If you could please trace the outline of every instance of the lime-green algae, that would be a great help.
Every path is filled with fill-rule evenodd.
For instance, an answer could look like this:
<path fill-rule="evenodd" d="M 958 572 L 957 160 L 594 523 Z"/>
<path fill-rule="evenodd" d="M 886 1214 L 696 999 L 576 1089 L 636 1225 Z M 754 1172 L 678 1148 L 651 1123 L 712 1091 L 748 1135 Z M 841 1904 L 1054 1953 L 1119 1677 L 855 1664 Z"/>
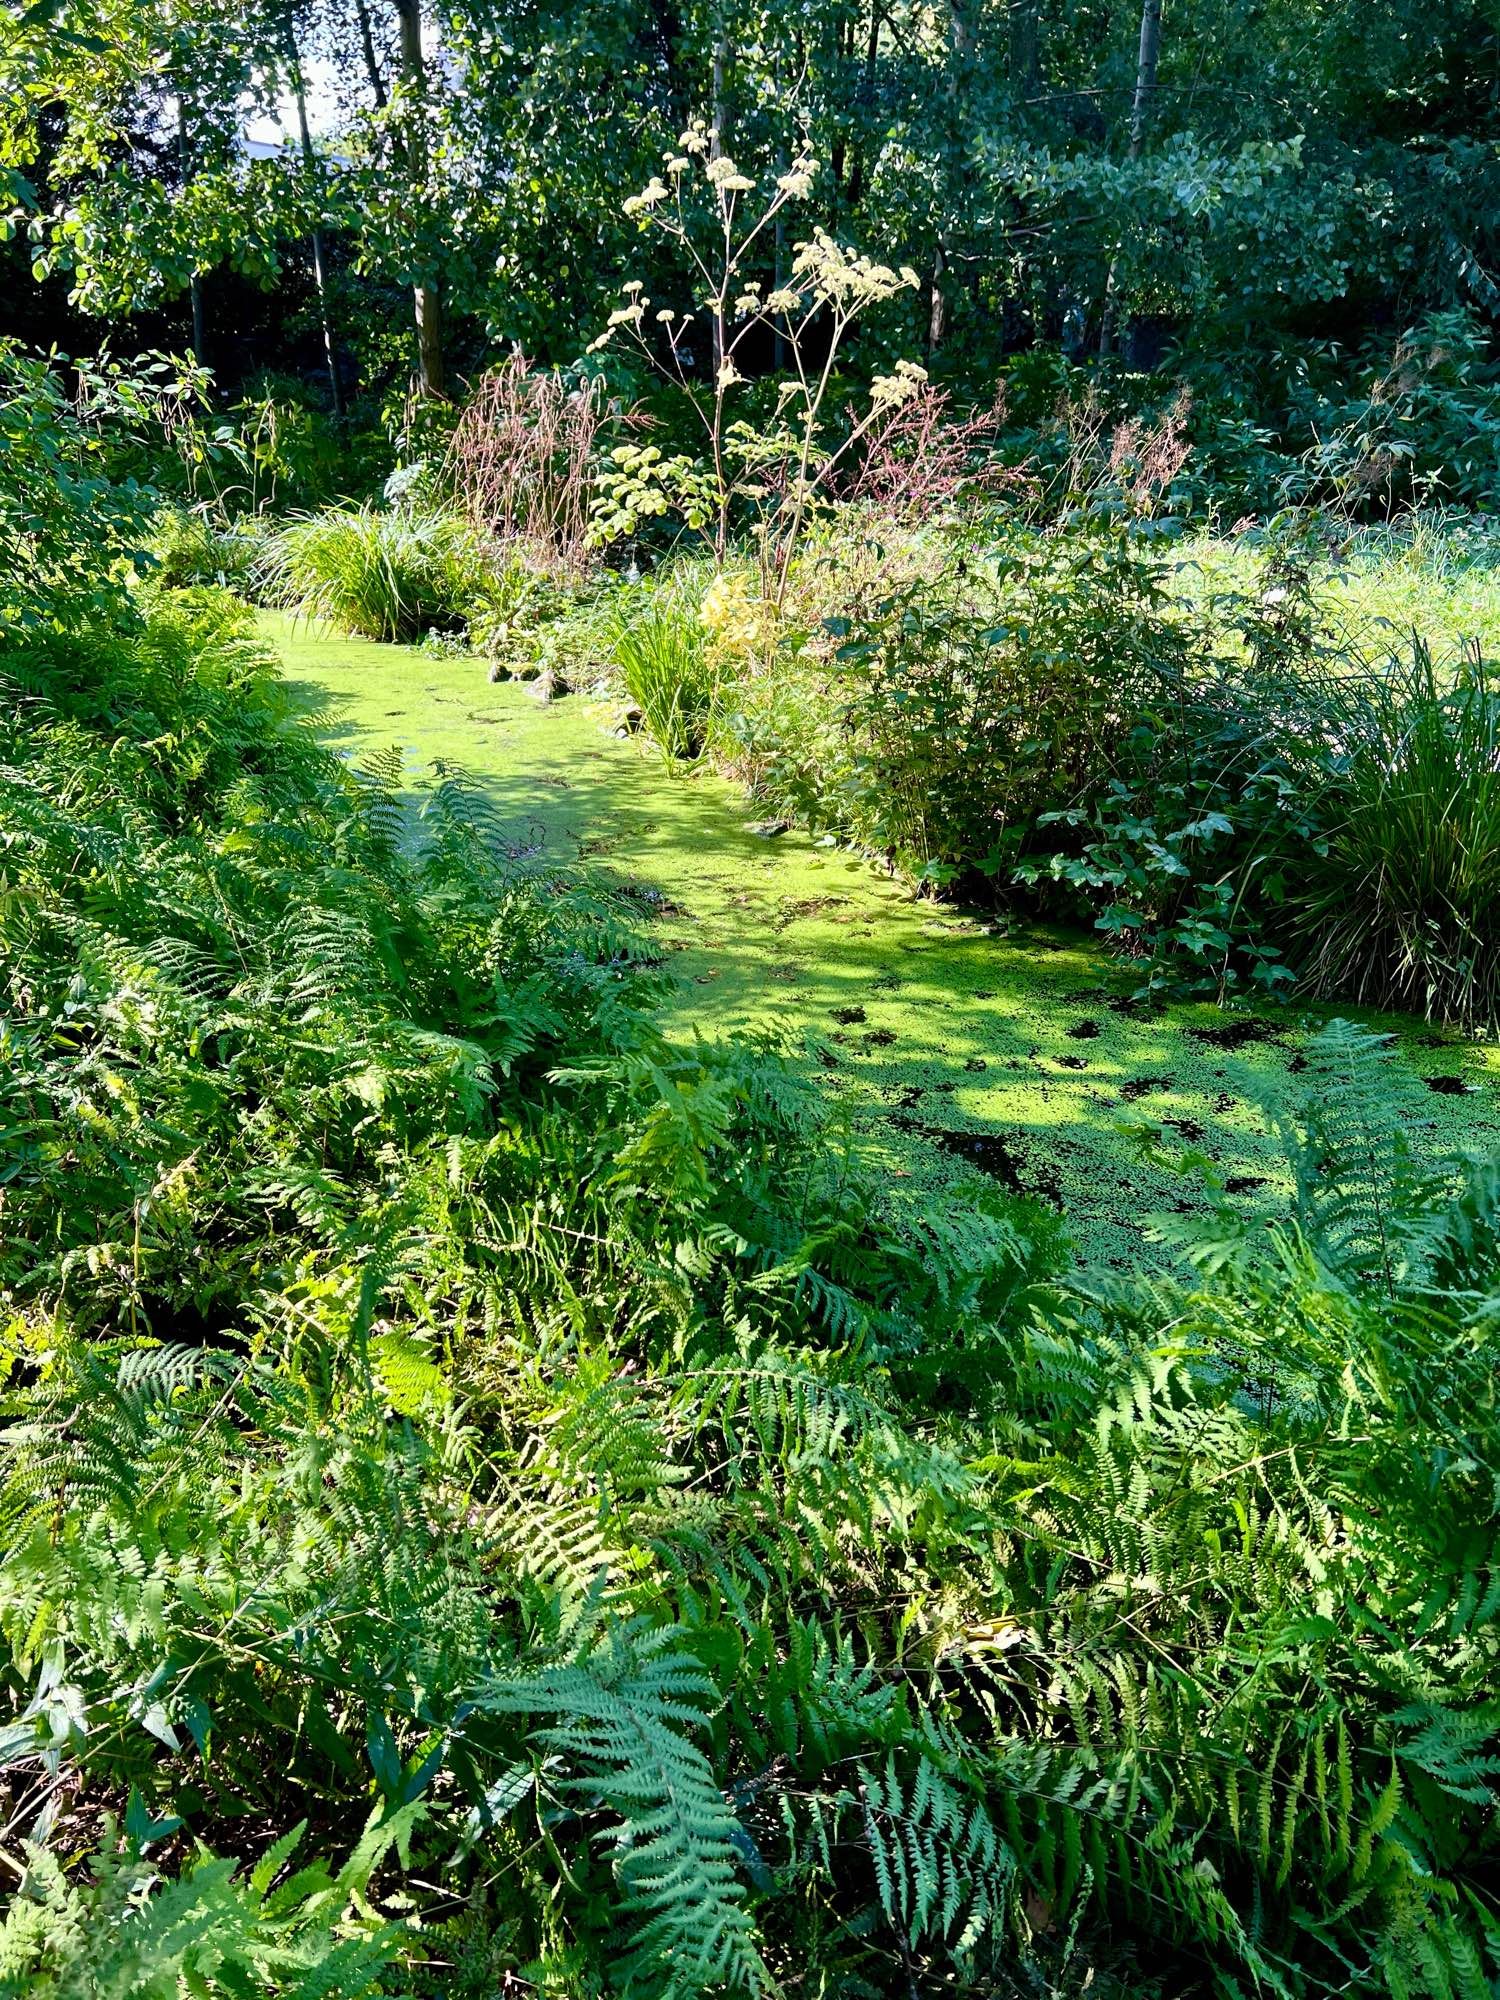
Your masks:
<path fill-rule="evenodd" d="M 1081 1254 L 1122 1266 L 1150 1255 L 1143 1232 L 1155 1216 L 1204 1203 L 1198 1180 L 1142 1157 L 1128 1126 L 1163 1125 L 1169 1149 L 1206 1151 L 1247 1213 L 1275 1207 L 1287 1180 L 1265 1109 L 1299 1101 L 1300 1049 L 1318 1016 L 1265 1006 L 1243 1047 L 1224 1046 L 1237 1018 L 1205 1005 L 1144 1014 L 1119 1010 L 1134 982 L 1090 938 L 1034 931 L 1008 936 L 982 919 L 920 901 L 864 860 L 790 832 L 768 838 L 738 787 L 714 774 L 671 772 L 648 742 L 613 734 L 610 713 L 575 696 L 544 706 L 516 682 L 489 684 L 481 662 L 356 640 L 268 613 L 263 624 L 328 739 L 360 760 L 377 751 L 400 751 L 404 784 L 416 794 L 441 760 L 484 786 L 520 842 L 657 892 L 665 908 L 654 924 L 670 971 L 664 1017 L 671 1032 L 770 1029 L 807 1054 L 862 1145 L 895 1185 L 941 1190 L 976 1172 L 966 1149 L 985 1141 L 987 1167 L 1013 1186 L 1061 1204 Z M 1500 1142 L 1500 1063 L 1493 1052 L 1402 1018 L 1343 1009 L 1400 1040 L 1397 1077 L 1414 1143 L 1435 1153 Z M 1458 1079 L 1465 1088 L 1427 1089 L 1427 1077 Z"/>

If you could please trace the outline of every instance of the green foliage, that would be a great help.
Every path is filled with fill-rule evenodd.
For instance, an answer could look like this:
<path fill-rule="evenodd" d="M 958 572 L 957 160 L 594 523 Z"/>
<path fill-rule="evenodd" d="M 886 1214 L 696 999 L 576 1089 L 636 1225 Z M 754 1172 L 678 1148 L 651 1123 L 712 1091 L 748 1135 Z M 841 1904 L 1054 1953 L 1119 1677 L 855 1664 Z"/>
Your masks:
<path fill-rule="evenodd" d="M 647 522 L 676 514 L 690 530 L 703 531 L 715 517 L 717 498 L 713 477 L 698 461 L 684 452 L 665 456 L 657 444 L 617 444 L 597 472 L 591 511 L 591 537 L 601 545 L 623 538 L 639 538 Z"/>
<path fill-rule="evenodd" d="M 1304 389 L 1293 420 L 1312 434 L 1305 458 L 1309 498 L 1324 498 L 1354 514 L 1389 514 L 1401 507 L 1445 504 L 1485 510 L 1500 500 L 1500 372 L 1490 358 L 1487 330 L 1473 311 L 1457 309 L 1431 314 L 1405 332 L 1393 350 L 1368 363 L 1354 383 L 1329 382 L 1317 406 Z"/>
<path fill-rule="evenodd" d="M 640 711 L 644 723 L 670 761 L 691 760 L 704 749 L 714 703 L 718 674 L 710 653 L 707 631 L 690 606 L 666 592 L 656 592 L 645 602 L 621 613 L 612 638 L 614 654 L 627 695 Z"/>
<path fill-rule="evenodd" d="M 8 999 L 4 1398 L 12 1445 L 1 1496 L 0 1630 L 16 1718 L 2 1739 L 32 1886 L 7 1919 L 6 1962 L 22 1982 L 197 1980 L 206 1991 L 363 1991 L 504 1977 L 598 1994 L 755 1992 L 810 1964 L 832 1983 L 1041 1980 L 1095 1931 L 1218 1991 L 1460 1992 L 1486 1950 L 1483 1900 L 1496 1772 L 1492 1339 L 1500 1250 L 1493 1162 L 1435 1179 L 1412 1169 L 1402 1102 L 1370 1037 L 1334 1027 L 1310 1050 L 1307 1112 L 1286 1131 L 1299 1195 L 1286 1223 L 1250 1230 L 1228 1212 L 1181 1241 L 1199 1275 L 1188 1283 L 1064 1280 L 1055 1229 L 998 1199 L 893 1226 L 824 1136 L 809 1089 L 755 1049 L 664 1046 L 641 1009 L 641 952 L 612 910 L 519 855 L 483 798 L 446 773 L 414 850 L 390 792 L 313 745 L 224 599 L 160 591 L 136 633 L 11 649 L 3 814 L 14 829 L 0 939 Z M 369 1813 L 362 1875 L 289 1860 L 297 1823 Z M 138 1847 L 174 1819 L 224 1858 L 150 1868 Z M 95 1830 L 92 1884 L 47 1836 L 80 1817 Z M 133 1832 L 122 1851 L 99 1813 L 133 1788 Z"/>
<path fill-rule="evenodd" d="M 1438 671 L 1428 644 L 1414 637 L 1409 653 L 1363 653 L 1351 636 L 1336 637 L 1312 590 L 1303 529 L 1294 523 L 1272 538 L 1249 593 L 1212 604 L 1198 672 L 1184 681 L 1176 701 L 1143 712 L 1122 743 L 1117 775 L 1094 797 L 1043 816 L 1071 844 L 1018 872 L 1024 884 L 1063 883 L 1099 912 L 1095 921 L 1143 961 L 1143 993 L 1184 988 L 1220 997 L 1245 982 L 1401 1007 L 1482 1031 L 1497 1020 L 1489 915 L 1495 896 L 1497 746 L 1495 694 L 1477 646 Z"/>
<path fill-rule="evenodd" d="M 147 1819 L 222 1831 L 226 1813 L 276 1833 L 378 1790 L 402 1825 L 402 1870 L 470 1886 L 497 1869 L 510 1887 L 496 1946 L 511 1967 L 573 1965 L 635 1991 L 759 1979 L 740 1816 L 724 1803 L 726 1655 L 711 1636 L 720 1605 L 754 1676 L 771 1669 L 754 1603 L 864 1566 L 845 1524 L 906 1540 L 960 1476 L 941 1450 L 902 1437 L 881 1387 L 879 1354 L 918 1338 L 917 1301 L 936 1282 L 966 1314 L 1028 1253 L 1018 1234 L 912 1237 L 877 1221 L 860 1180 L 818 1147 L 813 1102 L 768 1055 L 661 1046 L 641 1015 L 640 953 L 611 911 L 527 867 L 484 801 L 449 773 L 432 796 L 421 853 L 408 858 L 398 804 L 375 775 L 354 773 L 306 735 L 230 599 L 156 592 L 141 623 L 10 650 L 3 767 L 9 848 L 0 950 L 8 1000 L 3 1369 L 14 1450 L 3 1489 L 4 1639 L 17 1720 L 4 1737 L 20 1836 L 43 1842 L 66 1795 L 88 1815 L 133 1785 Z M 155 1894 L 132 1872 L 128 1921 L 86 1887 L 55 1887 L 56 1923 L 15 1919 L 20 1965 L 66 1983 L 108 1943 L 127 1980 L 300 1980 L 356 1992 L 388 1954 L 294 1917 L 290 1885 L 269 1918 L 256 1900 L 286 1859 L 273 1848 L 245 1901 L 230 1862 L 201 1863 Z M 703 1451 L 723 1470 L 684 1508 L 684 1487 Z M 400 1913 L 361 1889 L 363 1914 Z"/>
<path fill-rule="evenodd" d="M 148 573 L 151 586 L 168 589 L 209 586 L 233 590 L 242 597 L 253 597 L 260 588 L 270 530 L 255 516 L 243 516 L 221 525 L 207 512 L 168 505 L 158 512 L 147 550 L 150 565 Z"/>
<path fill-rule="evenodd" d="M 1494 922 L 1500 899 L 1500 696 L 1478 651 L 1461 665 L 1455 685 L 1439 682 L 1429 649 L 1418 640 L 1409 658 L 1359 676 L 1337 702 L 1330 785 L 1321 806 L 1324 831 L 1315 866 L 1299 875 L 1289 897 L 1288 918 L 1311 990 L 1393 1003 L 1492 1033 L 1500 1023 L 1500 941 Z"/>
<path fill-rule="evenodd" d="M 0 1927 L 0 1993 L 60 2000 L 173 2000 L 184 1991 L 218 2000 L 241 2000 L 252 1994 L 287 2000 L 361 2000 L 381 1993 L 380 1975 L 396 1955 L 398 1939 L 389 1926 L 348 1919 L 349 1905 L 362 1897 L 375 1864 L 410 1828 L 380 1808 L 348 1863 L 335 1874 L 322 1862 L 290 1866 L 305 1828 L 295 1827 L 275 1843 L 248 1873 L 203 1851 L 172 1881 L 147 1858 L 148 1845 L 177 1829 L 177 1820 L 152 1823 L 132 1794 L 131 1829 L 122 1840 L 108 1821 L 92 1878 L 82 1885 L 70 1878 L 48 1848 L 28 1842 L 23 1886 Z"/>
<path fill-rule="evenodd" d="M 273 376 L 257 379 L 231 406 L 226 416 L 239 445 L 240 477 L 222 486 L 218 499 L 225 509 L 251 514 L 316 509 L 376 489 L 391 447 L 379 431 L 342 428 L 310 401 L 304 384 Z"/>
<path fill-rule="evenodd" d="M 570 881 L 457 770 L 439 770 L 415 825 L 397 760 L 361 770 L 318 744 L 226 592 L 125 584 L 124 541 L 83 532 L 134 498 L 62 481 L 21 575 L 39 606 L 78 563 L 61 611 L 5 633 L 0 711 L 0 1200 L 0 1632 L 7 1847 L 25 1860 L 0 1936 L 0 1979 L 18 1994 L 487 1994 L 516 1983 L 572 1997 L 1046 1990 L 1100 1937 L 1133 1973 L 1219 1994 L 1473 1995 L 1492 1983 L 1500 1708 L 1500 1433 L 1495 1404 L 1500 1172 L 1491 1158 L 1417 1170 L 1402 1090 L 1377 1037 L 1334 1022 L 1307 1049 L 1307 1103 L 1284 1126 L 1295 1199 L 1279 1221 L 1163 1222 L 1186 1278 L 1076 1273 L 1057 1221 L 993 1192 L 893 1215 L 829 1129 L 814 1089 L 769 1046 L 666 1042 L 650 1014 L 652 949 L 604 889 Z M 1252 846 L 1279 818 L 1263 710 L 1212 736 L 1218 687 L 1291 701 L 1318 640 L 1295 588 L 1245 606 L 1236 661 L 1194 662 L 1191 629 L 1124 528 L 1092 520 L 1007 540 L 997 561 L 918 580 L 842 637 L 811 793 L 825 820 L 946 880 L 1024 865 L 1055 802 L 1126 796 L 1171 729 L 1197 761 L 1157 809 L 1207 819 L 1213 768 L 1229 769 Z M 1420 975 L 1478 982 L 1496 718 L 1482 673 L 1445 692 L 1426 663 L 1389 710 L 1312 679 L 1283 755 L 1314 746 L 1329 863 L 1348 886 L 1390 872 L 1385 817 L 1425 849 L 1410 904 L 1376 904 L 1393 951 L 1438 936 Z M 619 634 L 620 664 L 669 756 L 700 747 L 716 690 L 706 627 L 664 590 Z M 425 536 L 411 511 L 298 523 L 296 538 Z M 347 1863 L 293 1865 L 303 1826 L 365 1829 Z M 31 480 L 68 421 L 41 378 Z M 433 526 L 422 577 L 469 575 Z M 1220 829 L 1187 824 L 1155 840 L 1178 862 Z M 393 627 L 414 585 L 357 599 Z"/>
<path fill-rule="evenodd" d="M 756 744 L 763 788 L 819 825 L 891 857 L 933 887 L 1008 875 L 1035 848 L 1043 814 L 1103 785 L 1119 762 L 1125 734 L 1140 711 L 1170 701 L 1181 681 L 1183 650 L 1178 628 L 1167 614 L 1159 571 L 1126 531 L 1106 524 L 1038 536 L 1016 528 L 989 554 L 960 548 L 940 576 L 916 575 L 862 618 L 829 621 L 839 647 L 823 707 L 832 725 L 805 739 L 794 707 L 779 741 L 774 712 Z"/>
<path fill-rule="evenodd" d="M 471 529 L 457 517 L 400 507 L 384 510 L 369 506 L 331 510 L 288 524 L 271 543 L 267 558 L 270 594 L 280 602 L 364 636 L 387 640 L 412 639 L 431 627 L 447 630 L 460 626 L 486 582 L 485 558 Z"/>
<path fill-rule="evenodd" d="M 183 396 L 195 393 L 170 364 L 149 358 L 134 371 L 108 362 L 81 365 L 72 391 L 49 360 L 26 355 L 12 342 L 0 343 L 0 440 L 4 447 L 5 475 L 0 496 L 0 638 L 36 628 L 63 629 L 118 613 L 123 574 L 145 545 L 155 500 L 150 490 L 134 476 L 121 478 L 122 463 L 150 439 L 161 449 L 163 418 Z"/>

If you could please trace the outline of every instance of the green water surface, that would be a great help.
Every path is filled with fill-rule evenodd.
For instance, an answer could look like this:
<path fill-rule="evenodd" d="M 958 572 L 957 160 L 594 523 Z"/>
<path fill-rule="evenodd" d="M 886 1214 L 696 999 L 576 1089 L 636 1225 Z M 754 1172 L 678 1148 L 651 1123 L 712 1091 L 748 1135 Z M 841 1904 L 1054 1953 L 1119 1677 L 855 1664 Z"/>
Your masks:
<path fill-rule="evenodd" d="M 483 663 L 339 636 L 269 613 L 263 625 L 330 741 L 357 758 L 395 748 L 414 797 L 443 760 L 481 782 L 522 842 L 656 892 L 666 907 L 654 921 L 671 973 L 665 1019 L 674 1032 L 769 1028 L 807 1055 L 859 1141 L 895 1186 L 942 1190 L 982 1172 L 1064 1208 L 1081 1255 L 1123 1266 L 1153 1253 L 1143 1235 L 1153 1218 L 1205 1202 L 1196 1182 L 1142 1159 L 1124 1127 L 1149 1119 L 1165 1125 L 1170 1146 L 1206 1150 L 1247 1212 L 1272 1212 L 1288 1182 L 1262 1105 L 1292 1105 L 1301 1097 L 1299 1051 L 1319 1015 L 1265 1005 L 1250 1019 L 1195 1005 L 1148 1014 L 1122 1010 L 1135 980 L 1089 938 L 1031 929 L 1011 936 L 982 918 L 920 902 L 866 861 L 790 832 L 767 838 L 739 788 L 714 774 L 670 772 L 646 740 L 617 736 L 612 712 L 574 696 L 543 705 L 520 683 L 489 684 Z M 1500 1063 L 1497 1054 L 1407 1019 L 1343 1009 L 1400 1037 L 1401 1062 L 1394 1078 L 1414 1141 L 1433 1152 L 1500 1143 Z"/>

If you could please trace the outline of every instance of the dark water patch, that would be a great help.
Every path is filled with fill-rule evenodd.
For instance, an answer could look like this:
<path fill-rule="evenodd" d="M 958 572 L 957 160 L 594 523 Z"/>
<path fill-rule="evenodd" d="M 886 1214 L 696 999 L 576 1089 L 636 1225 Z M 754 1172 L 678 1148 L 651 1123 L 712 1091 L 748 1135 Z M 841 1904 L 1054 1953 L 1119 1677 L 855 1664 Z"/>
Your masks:
<path fill-rule="evenodd" d="M 1162 1121 L 1166 1127 L 1174 1131 L 1185 1141 L 1192 1144 L 1200 1143 L 1205 1138 L 1205 1128 L 1197 1120 L 1185 1117 Z"/>
<path fill-rule="evenodd" d="M 1124 1101 L 1134 1102 L 1156 1091 L 1168 1089 L 1172 1086 L 1173 1080 L 1172 1076 L 1147 1076 L 1128 1080 L 1120 1087 L 1120 1096 Z"/>
<path fill-rule="evenodd" d="M 1064 1006 L 1102 1007 L 1119 1015 L 1135 1016 L 1147 1011 L 1148 1003 L 1132 995 L 1121 994 L 1106 986 L 1094 985 L 1071 990 L 1062 996 Z"/>
<path fill-rule="evenodd" d="M 863 1024 L 867 1020 L 866 1010 L 859 1004 L 835 1008 L 832 1012 L 832 1018 L 843 1025 Z"/>
<path fill-rule="evenodd" d="M 1076 1055 L 1063 1055 L 1057 1059 L 1059 1066 L 1076 1071 L 1085 1070 L 1088 1066 L 1087 1061 L 1084 1057 Z"/>
<path fill-rule="evenodd" d="M 898 1038 L 893 1030 L 882 1028 L 869 1031 L 861 1039 L 863 1045 L 869 1048 L 882 1048 L 892 1046 Z"/>
<path fill-rule="evenodd" d="M 1266 1185 L 1265 1177 L 1253 1175 L 1229 1176 L 1224 1183 L 1224 1190 L 1226 1194 L 1233 1196 L 1248 1194 Z"/>
<path fill-rule="evenodd" d="M 1076 1040 L 1090 1040 L 1098 1038 L 1102 1031 L 1098 1021 L 1086 1019 L 1075 1024 L 1066 1031 L 1069 1038 Z"/>
<path fill-rule="evenodd" d="M 1283 1024 L 1256 1016 L 1244 1016 L 1211 1026 L 1189 1027 L 1186 1032 L 1194 1039 L 1209 1046 L 1229 1050 L 1236 1050 L 1252 1044 L 1264 1043 L 1278 1039 L 1283 1031 Z"/>
<path fill-rule="evenodd" d="M 1025 1149 L 1013 1141 L 998 1135 L 927 1126 L 918 1128 L 933 1143 L 945 1152 L 975 1167 L 1017 1195 L 1044 1200 L 1057 1207 L 1062 1207 L 1060 1191 L 1054 1174 L 1048 1169 L 1034 1170 Z"/>
<path fill-rule="evenodd" d="M 1457 1075 L 1437 1075 L 1424 1078 L 1426 1086 L 1430 1091 L 1440 1094 L 1449 1095 L 1469 1094 L 1477 1089 L 1476 1085 Z"/>
<path fill-rule="evenodd" d="M 618 892 L 649 917 L 687 917 L 691 914 L 684 906 L 674 901 L 661 889 L 641 883 L 629 883 Z"/>

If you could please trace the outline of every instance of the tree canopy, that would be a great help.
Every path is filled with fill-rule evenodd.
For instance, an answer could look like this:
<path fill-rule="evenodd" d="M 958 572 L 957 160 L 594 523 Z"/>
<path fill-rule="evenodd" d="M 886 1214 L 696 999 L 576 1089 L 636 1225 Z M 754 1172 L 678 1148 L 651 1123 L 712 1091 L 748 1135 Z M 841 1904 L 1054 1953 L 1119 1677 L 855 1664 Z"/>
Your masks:
<path fill-rule="evenodd" d="M 621 208 L 699 113 L 749 171 L 771 172 L 802 148 L 818 162 L 806 216 L 923 279 L 886 338 L 966 378 L 1039 341 L 1149 364 L 1171 343 L 1206 365 L 1225 351 L 1273 358 L 1286 342 L 1394 330 L 1433 309 L 1496 310 L 1500 29 L 1487 1 L 1144 0 L 811 0 L 795 8 L 726 0 L 493 5 L 474 0 L 424 12 L 418 0 L 45 0 L 12 14 L 1 59 L 0 151 L 17 254 L 101 327 L 138 314 L 171 313 L 221 369 L 244 366 L 228 328 L 253 286 L 315 321 L 318 292 L 350 381 L 395 380 L 418 355 L 429 389 L 506 342 L 564 364 L 585 348 L 605 296 L 639 268 L 637 229 Z M 244 122 L 255 111 L 281 116 L 286 145 L 248 149 Z M 255 365 L 285 360 L 263 341 Z"/>

